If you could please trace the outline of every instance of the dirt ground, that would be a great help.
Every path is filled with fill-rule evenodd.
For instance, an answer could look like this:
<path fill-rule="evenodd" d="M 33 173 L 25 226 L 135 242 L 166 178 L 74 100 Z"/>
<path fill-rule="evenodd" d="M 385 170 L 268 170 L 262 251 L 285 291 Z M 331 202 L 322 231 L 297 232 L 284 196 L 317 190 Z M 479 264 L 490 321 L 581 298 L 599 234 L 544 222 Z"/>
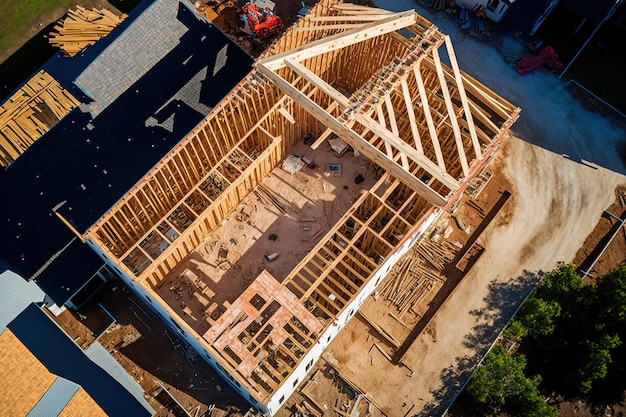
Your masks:
<path fill-rule="evenodd" d="M 241 416 L 249 410 L 250 406 L 223 381 L 210 366 L 201 359 L 195 357 L 191 350 L 186 350 L 151 312 L 142 307 L 140 303 L 121 282 L 110 282 L 83 308 L 76 312 L 66 310 L 54 319 L 79 346 L 86 349 L 96 338 L 144 389 L 146 398 L 158 417 L 185 416 L 157 383 L 161 383 L 170 393 L 193 416 Z M 107 312 L 116 318 L 115 323 Z"/>
<path fill-rule="evenodd" d="M 539 274 L 554 267 L 558 261 L 572 261 L 587 236 L 593 231 L 594 225 L 588 218 L 600 218 L 601 212 L 613 202 L 615 188 L 626 183 L 626 178 L 610 171 L 577 163 L 516 138 L 512 138 L 504 143 L 497 158 L 488 169 L 503 176 L 492 177 L 480 198 L 488 198 L 488 193 L 499 194 L 506 188 L 513 193 L 510 199 L 474 243 L 485 249 L 449 296 L 443 300 L 440 307 L 411 343 L 398 365 L 393 364 L 384 348 L 385 340 L 369 323 L 356 316 L 332 343 L 324 357 L 354 384 L 362 389 L 389 416 L 411 414 L 429 416 L 441 414 L 460 388 L 498 333 L 533 287 Z M 471 224 L 470 211 L 465 212 L 467 224 Z"/>

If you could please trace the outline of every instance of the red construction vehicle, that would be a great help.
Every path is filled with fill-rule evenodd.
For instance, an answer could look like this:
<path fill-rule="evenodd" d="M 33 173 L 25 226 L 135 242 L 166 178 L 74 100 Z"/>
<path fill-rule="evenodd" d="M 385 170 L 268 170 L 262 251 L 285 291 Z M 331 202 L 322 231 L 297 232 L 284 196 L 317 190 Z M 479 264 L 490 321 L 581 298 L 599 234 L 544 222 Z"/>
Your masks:
<path fill-rule="evenodd" d="M 281 18 L 273 14 L 270 10 L 264 9 L 259 9 L 256 4 L 250 2 L 242 6 L 242 10 L 246 17 L 250 29 L 258 38 L 262 39 L 266 38 L 285 27 Z"/>

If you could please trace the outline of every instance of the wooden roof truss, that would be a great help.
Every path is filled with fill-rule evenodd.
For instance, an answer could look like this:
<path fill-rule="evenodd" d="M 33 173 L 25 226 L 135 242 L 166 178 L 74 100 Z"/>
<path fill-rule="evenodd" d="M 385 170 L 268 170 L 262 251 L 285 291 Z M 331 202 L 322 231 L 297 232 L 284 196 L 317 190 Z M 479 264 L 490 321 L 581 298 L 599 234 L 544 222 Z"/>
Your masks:
<path fill-rule="evenodd" d="M 338 14 L 332 16 L 310 17 L 313 26 L 297 28 L 301 31 L 341 30 L 334 35 L 316 40 L 288 51 L 269 56 L 257 62 L 257 69 L 292 99 L 308 111 L 328 128 L 319 138 L 314 147 L 334 133 L 375 163 L 419 192 L 422 196 L 435 205 L 445 206 L 447 194 L 459 188 L 460 180 L 469 174 L 471 160 L 481 160 L 482 147 L 491 140 L 490 135 L 479 134 L 472 113 L 476 110 L 489 124 L 491 116 L 486 116 L 480 106 L 470 100 L 464 86 L 466 81 L 459 68 L 450 39 L 412 11 L 397 13 L 348 4 L 332 6 Z M 371 77 L 368 82 L 348 96 L 339 91 L 306 66 L 306 61 L 319 55 L 328 54 L 387 33 L 396 37 L 399 29 L 410 29 L 415 36 L 411 39 L 406 39 L 407 47 L 404 55 L 395 59 Z M 304 80 L 327 95 L 326 105 L 308 98 L 302 91 Z M 442 124 L 450 129 L 455 146 L 454 152 L 442 152 L 441 140 Z M 439 48 L 444 48 L 451 64 L 450 69 L 441 62 Z M 397 120 L 408 120 L 410 130 L 400 133 Z M 511 106 L 502 104 L 503 118 L 509 119 Z M 473 89 L 474 100 L 486 98 L 479 89 Z M 426 121 L 427 131 L 421 133 L 418 123 Z M 425 153 L 424 141 L 429 141 L 430 154 Z M 448 167 L 460 165 L 462 172 L 458 173 Z M 438 187 L 433 187 L 432 181 L 438 182 Z"/>

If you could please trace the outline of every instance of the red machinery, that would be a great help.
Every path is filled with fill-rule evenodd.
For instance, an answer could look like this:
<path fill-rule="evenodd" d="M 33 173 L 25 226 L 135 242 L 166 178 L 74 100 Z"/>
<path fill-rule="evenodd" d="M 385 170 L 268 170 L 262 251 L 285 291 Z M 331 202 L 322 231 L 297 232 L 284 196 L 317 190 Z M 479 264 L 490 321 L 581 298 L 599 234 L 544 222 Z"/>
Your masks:
<path fill-rule="evenodd" d="M 242 10 L 247 18 L 248 24 L 252 32 L 259 38 L 266 38 L 275 33 L 284 27 L 284 24 L 281 18 L 273 14 L 271 11 L 259 9 L 256 4 L 249 2 L 242 7 Z"/>

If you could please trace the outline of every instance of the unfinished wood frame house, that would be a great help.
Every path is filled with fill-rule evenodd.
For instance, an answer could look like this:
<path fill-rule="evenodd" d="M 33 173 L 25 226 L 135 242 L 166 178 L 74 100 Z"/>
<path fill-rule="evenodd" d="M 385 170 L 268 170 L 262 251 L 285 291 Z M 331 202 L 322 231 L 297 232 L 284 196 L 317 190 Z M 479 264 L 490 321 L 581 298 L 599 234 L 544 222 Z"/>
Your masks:
<path fill-rule="evenodd" d="M 480 171 L 519 114 L 517 108 L 459 69 L 449 37 L 413 11 L 399 13 L 323 0 L 273 44 L 257 62 L 254 70 L 186 137 L 82 236 L 85 240 L 148 303 L 179 336 L 226 377 L 233 387 L 258 408 L 272 415 L 291 394 L 326 347 L 400 257 L 419 239 L 442 213 L 451 206 Z M 292 153 L 310 165 L 295 174 L 287 174 L 279 165 Z M 355 150 L 340 157 L 325 143 L 333 139 Z M 331 170 L 343 166 L 343 178 Z"/>

